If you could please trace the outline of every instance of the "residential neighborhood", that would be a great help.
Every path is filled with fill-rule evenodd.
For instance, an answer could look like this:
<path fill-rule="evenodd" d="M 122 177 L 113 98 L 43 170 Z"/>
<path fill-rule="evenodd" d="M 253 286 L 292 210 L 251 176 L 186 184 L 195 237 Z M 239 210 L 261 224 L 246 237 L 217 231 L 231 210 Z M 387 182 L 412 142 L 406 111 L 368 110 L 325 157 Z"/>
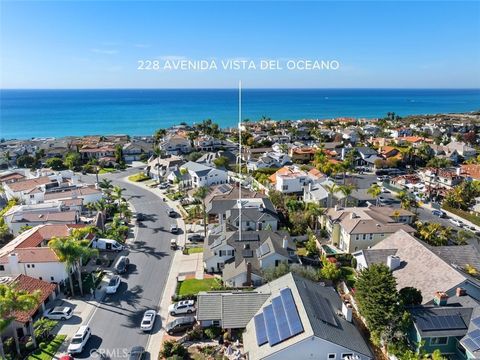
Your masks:
<path fill-rule="evenodd" d="M 480 357 L 480 150 L 479 114 L 421 115 L 401 118 L 390 112 L 385 118 L 275 121 L 269 119 L 242 122 L 238 129 L 222 129 L 209 119 L 192 126 L 183 124 L 140 137 L 116 135 L 1 141 L 0 299 L 14 298 L 2 311 L 0 357 L 11 360 L 26 358 L 48 346 L 55 346 L 51 358 L 123 358 L 136 349 L 149 358 L 216 359 L 475 359 Z"/>

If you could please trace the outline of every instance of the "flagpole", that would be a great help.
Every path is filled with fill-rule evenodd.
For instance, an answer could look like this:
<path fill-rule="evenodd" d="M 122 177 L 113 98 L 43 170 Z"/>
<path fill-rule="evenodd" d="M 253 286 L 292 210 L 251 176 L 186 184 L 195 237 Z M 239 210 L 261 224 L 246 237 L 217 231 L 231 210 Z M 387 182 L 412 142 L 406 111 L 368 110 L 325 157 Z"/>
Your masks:
<path fill-rule="evenodd" d="M 242 175 L 242 137 L 241 139 L 242 131 L 241 126 L 242 98 L 241 93 L 242 89 L 242 85 L 241 80 L 239 80 L 238 89 L 238 105 L 239 103 L 238 112 L 238 117 L 239 139 L 239 172 L 240 176 L 239 181 L 239 197 L 238 201 L 239 217 L 239 241 L 242 241 L 242 202 L 241 191 L 242 183 L 241 185 Z"/>

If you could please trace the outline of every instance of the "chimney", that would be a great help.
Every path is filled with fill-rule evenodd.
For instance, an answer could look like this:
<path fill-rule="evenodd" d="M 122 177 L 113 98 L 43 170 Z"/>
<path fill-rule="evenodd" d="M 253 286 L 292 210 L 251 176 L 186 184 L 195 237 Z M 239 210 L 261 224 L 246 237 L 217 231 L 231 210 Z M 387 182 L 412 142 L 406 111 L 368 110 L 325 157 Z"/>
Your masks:
<path fill-rule="evenodd" d="M 467 295 L 467 290 L 463 288 L 459 287 L 456 290 L 456 296 L 459 297 Z"/>
<path fill-rule="evenodd" d="M 339 210 L 339 208 L 338 204 L 334 206 L 334 210 L 337 211 Z"/>
<path fill-rule="evenodd" d="M 310 194 L 311 190 L 312 184 L 310 181 L 308 184 L 308 191 Z"/>
<path fill-rule="evenodd" d="M 247 262 L 246 264 L 247 268 L 246 281 L 246 286 L 251 286 L 252 284 L 252 266 L 250 262 Z"/>
<path fill-rule="evenodd" d="M 352 322 L 352 317 L 353 311 L 352 306 L 348 300 L 346 300 L 346 301 L 342 303 L 342 314 L 345 319 L 349 322 Z"/>
<path fill-rule="evenodd" d="M 353 212 L 351 213 L 350 214 L 350 219 L 355 219 L 356 218 L 356 214 Z"/>
<path fill-rule="evenodd" d="M 459 176 L 461 175 L 461 168 L 459 167 L 457 168 L 456 169 L 456 175 Z"/>
<path fill-rule="evenodd" d="M 434 303 L 438 306 L 446 306 L 447 304 L 448 299 L 448 295 L 444 292 L 438 291 L 434 293 Z"/>
<path fill-rule="evenodd" d="M 288 248 L 288 240 L 286 236 L 285 235 L 283 239 L 282 246 L 285 250 L 286 249 Z"/>
<path fill-rule="evenodd" d="M 399 267 L 401 262 L 400 257 L 393 255 L 389 255 L 387 258 L 387 264 L 388 268 L 392 271 Z"/>
<path fill-rule="evenodd" d="M 10 273 L 14 275 L 20 274 L 19 265 L 19 261 L 18 256 L 17 254 L 12 252 L 8 256 L 8 261 L 10 269 Z"/>

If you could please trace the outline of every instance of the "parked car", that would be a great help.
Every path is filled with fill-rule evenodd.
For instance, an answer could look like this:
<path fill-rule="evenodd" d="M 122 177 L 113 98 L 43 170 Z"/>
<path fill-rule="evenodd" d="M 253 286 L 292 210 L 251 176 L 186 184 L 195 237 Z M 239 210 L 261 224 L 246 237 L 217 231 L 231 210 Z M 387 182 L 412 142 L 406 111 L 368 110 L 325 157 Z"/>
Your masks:
<path fill-rule="evenodd" d="M 440 210 L 434 209 L 436 210 L 432 210 L 432 215 L 442 218 L 445 218 L 446 217 L 446 213 Z"/>
<path fill-rule="evenodd" d="M 119 276 L 118 275 L 114 275 L 109 281 L 109 282 L 106 288 L 106 293 L 109 294 L 114 294 L 117 290 L 120 284 L 121 280 Z"/>
<path fill-rule="evenodd" d="M 449 221 L 456 226 L 461 227 L 463 227 L 463 223 L 458 220 L 454 219 L 455 218 L 450 218 Z"/>
<path fill-rule="evenodd" d="M 174 234 L 177 234 L 179 230 L 177 224 L 172 224 L 170 227 L 170 232 Z"/>
<path fill-rule="evenodd" d="M 83 350 L 91 335 L 91 330 L 89 326 L 84 325 L 80 327 L 72 338 L 72 339 L 67 349 L 68 354 L 72 354 L 81 353 Z"/>
<path fill-rule="evenodd" d="M 185 317 L 180 317 L 167 324 L 165 327 L 166 332 L 170 335 L 172 335 L 178 333 L 184 332 L 184 331 L 192 329 L 196 323 L 196 321 L 195 317 L 191 316 L 187 316 Z"/>
<path fill-rule="evenodd" d="M 120 256 L 115 265 L 114 268 L 117 274 L 121 274 L 126 272 L 130 263 L 129 258 L 125 256 Z"/>
<path fill-rule="evenodd" d="M 204 236 L 200 234 L 196 233 L 192 234 L 191 233 L 188 237 L 188 240 L 193 241 L 191 242 L 204 241 Z"/>
<path fill-rule="evenodd" d="M 177 244 L 177 240 L 172 238 L 170 242 L 170 247 L 171 249 L 176 250 L 178 245 Z"/>
<path fill-rule="evenodd" d="M 169 312 L 172 316 L 182 314 L 190 314 L 194 312 L 195 312 L 195 301 L 193 300 L 185 300 L 170 305 L 169 308 Z"/>
<path fill-rule="evenodd" d="M 158 188 L 161 189 L 165 189 L 169 188 L 170 184 L 165 182 L 160 184 L 159 184 Z"/>
<path fill-rule="evenodd" d="M 140 326 L 142 331 L 149 331 L 153 328 L 156 316 L 156 312 L 153 310 L 147 310 L 144 314 L 143 318 L 142 319 L 141 326 Z"/>
<path fill-rule="evenodd" d="M 384 187 L 381 188 L 382 193 L 390 193 L 390 191 Z"/>
<path fill-rule="evenodd" d="M 44 312 L 43 316 L 49 319 L 56 320 L 66 320 L 71 318 L 73 314 L 73 312 L 72 308 L 68 307 L 53 307 L 55 308 L 48 309 Z"/>
<path fill-rule="evenodd" d="M 137 213 L 136 216 L 136 220 L 139 221 L 144 221 L 145 219 L 145 217 L 143 213 Z"/>
<path fill-rule="evenodd" d="M 131 348 L 129 352 L 129 355 L 128 359 L 131 360 L 140 360 L 142 359 L 145 352 L 145 351 L 144 347 L 140 346 L 135 346 Z"/>
<path fill-rule="evenodd" d="M 167 211 L 168 216 L 171 217 L 175 217 L 177 213 L 171 208 L 168 208 Z"/>

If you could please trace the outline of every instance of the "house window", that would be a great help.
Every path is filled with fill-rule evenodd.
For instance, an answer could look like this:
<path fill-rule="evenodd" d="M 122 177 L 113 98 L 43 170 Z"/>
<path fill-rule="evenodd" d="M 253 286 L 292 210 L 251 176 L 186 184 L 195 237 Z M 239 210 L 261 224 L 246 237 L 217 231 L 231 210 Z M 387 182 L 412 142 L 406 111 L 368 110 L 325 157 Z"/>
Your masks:
<path fill-rule="evenodd" d="M 336 354 L 328 354 L 328 359 L 336 359 Z"/>
<path fill-rule="evenodd" d="M 366 240 L 366 234 L 363 234 L 362 236 L 363 240 Z"/>
<path fill-rule="evenodd" d="M 430 344 L 433 345 L 446 345 L 448 342 L 448 337 L 437 337 L 435 338 L 431 338 L 430 340 Z"/>
<path fill-rule="evenodd" d="M 288 185 L 283 185 L 282 188 L 282 190 L 288 190 Z"/>
<path fill-rule="evenodd" d="M 51 281 L 54 281 L 54 277 L 52 275 L 50 278 Z"/>
<path fill-rule="evenodd" d="M 31 264 L 31 267 L 34 268 L 35 268 L 35 264 Z"/>
<path fill-rule="evenodd" d="M 27 264 L 27 268 L 30 268 L 30 264 Z"/>
<path fill-rule="evenodd" d="M 351 357 L 353 357 L 353 353 L 342 353 L 341 357 L 343 358 L 341 359 L 347 359 Z"/>
<path fill-rule="evenodd" d="M 5 271 L 5 269 L 4 265 L 0 265 L 0 271 Z"/>
<path fill-rule="evenodd" d="M 220 321 L 218 320 L 213 320 L 212 322 L 212 326 L 219 327 L 220 325 Z"/>
<path fill-rule="evenodd" d="M 41 277 L 39 277 L 39 280 L 43 280 L 43 278 Z"/>

